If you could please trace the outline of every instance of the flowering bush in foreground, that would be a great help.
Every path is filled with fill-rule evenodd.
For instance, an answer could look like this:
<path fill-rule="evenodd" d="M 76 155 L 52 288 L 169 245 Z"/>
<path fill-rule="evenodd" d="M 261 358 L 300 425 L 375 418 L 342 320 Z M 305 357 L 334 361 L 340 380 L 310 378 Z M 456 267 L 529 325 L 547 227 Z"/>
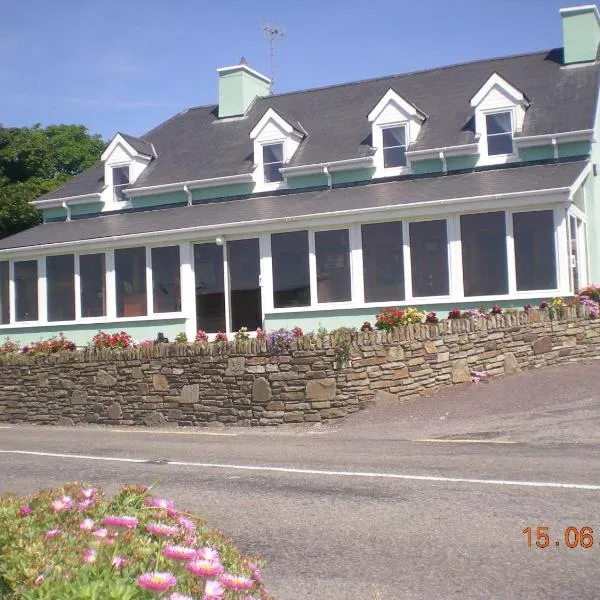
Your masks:
<path fill-rule="evenodd" d="M 38 355 L 55 353 L 61 351 L 73 351 L 77 348 L 75 343 L 67 339 L 63 333 L 60 333 L 59 338 L 53 337 L 47 340 L 42 340 L 34 342 L 27 346 L 23 347 L 22 352 L 25 354 Z"/>
<path fill-rule="evenodd" d="M 290 350 L 292 342 L 298 337 L 291 331 L 283 328 L 270 332 L 267 336 L 267 344 L 270 351 L 273 355 L 278 355 Z"/>
<path fill-rule="evenodd" d="M 130 335 L 123 331 L 110 334 L 102 331 L 99 331 L 92 339 L 91 346 L 96 349 L 123 349 L 131 347 L 133 344 L 133 340 Z"/>
<path fill-rule="evenodd" d="M 0 344 L 0 356 L 18 353 L 20 350 L 20 346 L 18 342 L 12 340 L 8 337 L 6 337 L 4 342 Z"/>
<path fill-rule="evenodd" d="M 247 557 L 219 532 L 206 526 L 203 520 L 177 511 L 170 500 L 154 498 L 141 486 L 124 487 L 114 498 L 107 498 L 101 490 L 69 483 L 59 490 L 44 490 L 26 499 L 11 495 L 0 497 L 0 598 L 7 600 L 54 600 L 58 598 L 76 598 L 80 600 L 145 600 L 160 597 L 173 600 L 267 600 L 271 598 L 262 584 L 258 557 Z"/>
<path fill-rule="evenodd" d="M 425 312 L 420 311 L 413 307 L 409 307 L 404 310 L 397 308 L 386 308 L 376 315 L 376 319 L 375 328 L 389 332 L 398 326 L 421 323 L 425 316 Z"/>
<path fill-rule="evenodd" d="M 600 302 L 600 284 L 591 284 L 581 289 L 578 293 L 578 296 L 583 297 L 583 296 L 587 297 L 596 302 Z"/>

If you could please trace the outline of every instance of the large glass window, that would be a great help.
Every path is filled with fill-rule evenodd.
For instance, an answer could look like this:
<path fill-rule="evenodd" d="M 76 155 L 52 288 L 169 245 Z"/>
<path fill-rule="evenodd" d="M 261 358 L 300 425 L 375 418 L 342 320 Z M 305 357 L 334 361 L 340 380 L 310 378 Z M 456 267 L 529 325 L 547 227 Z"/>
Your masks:
<path fill-rule="evenodd" d="M 113 167 L 112 170 L 113 180 L 114 200 L 117 202 L 124 201 L 127 199 L 123 191 L 128 187 L 130 181 L 129 176 L 129 166 L 124 166 L 122 167 Z"/>
<path fill-rule="evenodd" d="M 257 238 L 227 242 L 230 287 L 231 309 L 231 329 L 236 331 L 243 327 L 253 330 L 262 326 L 262 316 L 260 278 L 260 262 L 259 241 Z"/>
<path fill-rule="evenodd" d="M 106 315 L 106 274 L 105 253 L 99 253 L 97 254 L 81 255 L 79 259 L 81 310 L 81 317 L 98 317 Z"/>
<path fill-rule="evenodd" d="M 115 250 L 115 263 L 116 281 L 117 317 L 126 317 L 143 316 L 147 314 L 146 275 L 146 252 L 144 247 Z"/>
<path fill-rule="evenodd" d="M 179 246 L 152 248 L 151 252 L 152 264 L 153 298 L 153 309 L 155 313 L 172 312 L 181 311 L 180 273 L 180 257 Z"/>
<path fill-rule="evenodd" d="M 485 213 L 464 215 L 460 216 L 461 232 L 464 292 L 465 296 L 504 294 L 508 293 L 507 259 L 506 242 L 505 212 L 491 212 Z"/>
<path fill-rule="evenodd" d="M 36 260 L 14 262 L 15 298 L 15 315 L 16 321 L 38 321 L 38 269 Z"/>
<path fill-rule="evenodd" d="M 0 261 L 0 324 L 9 324 L 10 320 L 9 279 L 9 261 Z"/>
<path fill-rule="evenodd" d="M 223 247 L 212 243 L 194 245 L 195 286 L 196 292 L 197 329 L 213 333 L 226 330 L 225 310 Z"/>
<path fill-rule="evenodd" d="M 445 220 L 434 220 L 432 221 L 413 222 L 409 224 L 409 230 L 411 257 L 412 294 L 416 297 L 441 296 L 449 294 L 448 246 L 447 241 L 447 229 Z"/>
<path fill-rule="evenodd" d="M 363 271 L 365 301 L 369 302 L 402 300 L 405 298 L 402 223 L 398 221 L 394 222 L 366 224 L 361 227 L 362 235 Z"/>
<path fill-rule="evenodd" d="M 512 129 L 512 118 L 510 112 L 500 112 L 486 115 L 487 139 L 488 155 L 500 155 L 513 153 Z"/>
<path fill-rule="evenodd" d="M 382 129 L 383 141 L 384 167 L 389 168 L 403 166 L 407 165 L 406 156 L 406 128 L 402 125 L 397 127 L 390 127 Z"/>
<path fill-rule="evenodd" d="M 321 231 L 315 232 L 315 245 L 317 276 L 317 298 L 319 303 L 347 301 L 351 300 L 350 258 L 349 247 L 349 233 L 347 229 Z"/>
<path fill-rule="evenodd" d="M 284 233 L 271 235 L 272 268 L 273 272 L 274 308 L 287 308 L 297 306 L 309 306 L 311 301 L 310 291 L 309 256 L 308 232 L 306 231 Z"/>
<path fill-rule="evenodd" d="M 46 261 L 47 297 L 47 315 L 48 321 L 54 321 L 75 320 L 75 298 L 74 275 L 74 255 L 47 256 Z"/>
<path fill-rule="evenodd" d="M 517 290 L 536 290 L 553 289 L 557 288 L 556 273 L 556 262 L 554 236 L 554 226 L 553 213 L 550 209 L 545 211 L 521 212 L 513 214 L 513 231 L 515 254 Z"/>
<path fill-rule="evenodd" d="M 276 143 L 262 146 L 263 154 L 263 160 L 264 178 L 265 182 L 278 182 L 283 181 L 283 176 L 280 171 L 280 170 L 283 165 L 283 143 Z"/>

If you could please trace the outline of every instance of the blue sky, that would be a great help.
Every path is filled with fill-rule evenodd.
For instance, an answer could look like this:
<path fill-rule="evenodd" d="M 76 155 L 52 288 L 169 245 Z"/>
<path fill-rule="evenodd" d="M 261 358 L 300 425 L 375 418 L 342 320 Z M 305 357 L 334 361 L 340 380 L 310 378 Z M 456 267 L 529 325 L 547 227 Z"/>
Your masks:
<path fill-rule="evenodd" d="M 260 28 L 266 20 L 284 25 L 287 37 L 278 44 L 275 91 L 290 91 L 492 57 L 546 49 L 561 45 L 560 7 L 586 3 L 563 0 L 358 0 L 236 0 L 57 0 L 0 0 L 0 122 L 7 126 L 61 123 L 82 123 L 108 140 L 118 130 L 138 136 L 186 107 L 215 103 L 217 92 L 216 67 L 236 64 L 243 54 L 252 68 L 269 74 L 269 50 Z"/>

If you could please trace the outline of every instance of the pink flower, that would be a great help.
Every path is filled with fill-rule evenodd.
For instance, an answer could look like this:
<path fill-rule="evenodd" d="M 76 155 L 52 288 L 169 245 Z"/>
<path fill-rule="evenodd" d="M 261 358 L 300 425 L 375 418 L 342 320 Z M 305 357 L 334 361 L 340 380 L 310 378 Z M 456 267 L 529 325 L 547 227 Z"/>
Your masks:
<path fill-rule="evenodd" d="M 220 558 L 217 550 L 211 547 L 204 547 L 198 551 L 198 558 L 205 560 L 215 562 L 219 562 Z"/>
<path fill-rule="evenodd" d="M 50 505 L 51 510 L 56 513 L 68 510 L 73 507 L 73 503 L 72 499 L 68 496 L 64 496 L 59 499 L 52 501 Z"/>
<path fill-rule="evenodd" d="M 79 529 L 83 531 L 91 531 L 95 528 L 95 523 L 93 519 L 87 518 L 81 522 Z"/>
<path fill-rule="evenodd" d="M 161 523 L 151 523 L 146 526 L 147 531 L 157 536 L 161 537 L 165 537 L 177 535 L 179 532 L 179 528 L 175 526 L 171 526 Z"/>
<path fill-rule="evenodd" d="M 120 556 L 115 556 L 112 560 L 112 565 L 115 569 L 119 570 L 123 568 L 124 567 L 126 562 L 124 558 Z"/>
<path fill-rule="evenodd" d="M 95 504 L 95 500 L 93 499 L 85 499 L 78 503 L 77 511 L 82 512 L 86 510 Z"/>
<path fill-rule="evenodd" d="M 40 585 L 44 582 L 45 578 L 43 574 L 40 574 L 35 580 L 35 585 Z"/>
<path fill-rule="evenodd" d="M 146 505 L 153 507 L 162 509 L 166 510 L 174 508 L 174 501 L 162 498 L 158 498 L 148 497 L 145 501 Z"/>
<path fill-rule="evenodd" d="M 86 548 L 83 555 L 82 562 L 85 564 L 92 564 L 96 562 L 96 550 L 92 548 Z"/>
<path fill-rule="evenodd" d="M 195 559 L 197 554 L 195 549 L 190 547 L 178 545 L 168 545 L 163 548 L 163 554 L 165 557 L 177 560 L 189 561 Z"/>
<path fill-rule="evenodd" d="M 252 562 L 248 562 L 248 567 L 252 572 L 252 576 L 255 581 L 262 581 L 262 574 L 259 568 L 256 564 Z"/>
<path fill-rule="evenodd" d="M 224 593 L 224 589 L 220 582 L 216 580 L 207 580 L 205 586 L 203 600 L 222 600 Z"/>
<path fill-rule="evenodd" d="M 32 509 L 30 505 L 25 505 L 20 509 L 19 514 L 22 516 L 27 516 L 32 513 Z"/>
<path fill-rule="evenodd" d="M 62 530 L 58 529 L 53 529 L 46 532 L 45 537 L 46 540 L 50 539 L 58 535 L 60 535 L 62 534 Z"/>
<path fill-rule="evenodd" d="M 254 582 L 249 578 L 239 575 L 226 573 L 221 576 L 220 580 L 223 585 L 229 589 L 237 591 L 246 590 L 250 589 L 254 586 Z"/>
<path fill-rule="evenodd" d="M 94 488 L 86 488 L 88 489 L 83 489 L 81 492 L 81 496 L 82 498 L 87 500 L 92 499 L 95 497 L 96 493 L 96 489 Z"/>
<path fill-rule="evenodd" d="M 201 577 L 211 577 L 219 575 L 224 572 L 224 568 L 220 563 L 207 560 L 197 559 L 188 563 L 187 570 L 194 575 Z"/>
<path fill-rule="evenodd" d="M 192 532 L 196 530 L 196 525 L 193 520 L 190 519 L 182 515 L 178 516 L 177 521 L 185 530 Z"/>
<path fill-rule="evenodd" d="M 194 600 L 191 596 L 183 595 L 176 592 L 175 592 L 169 596 L 167 600 Z"/>
<path fill-rule="evenodd" d="M 138 525 L 139 521 L 136 517 L 130 516 L 116 516 L 112 515 L 104 518 L 103 523 L 105 526 L 112 527 L 130 529 L 134 529 Z"/>
<path fill-rule="evenodd" d="M 103 539 L 108 537 L 108 529 L 104 528 L 103 528 L 92 532 L 92 535 L 97 538 Z"/>
<path fill-rule="evenodd" d="M 175 586 L 177 582 L 176 578 L 172 573 L 166 572 L 149 572 L 138 576 L 137 581 L 139 586 L 145 589 L 160 591 L 167 591 Z"/>

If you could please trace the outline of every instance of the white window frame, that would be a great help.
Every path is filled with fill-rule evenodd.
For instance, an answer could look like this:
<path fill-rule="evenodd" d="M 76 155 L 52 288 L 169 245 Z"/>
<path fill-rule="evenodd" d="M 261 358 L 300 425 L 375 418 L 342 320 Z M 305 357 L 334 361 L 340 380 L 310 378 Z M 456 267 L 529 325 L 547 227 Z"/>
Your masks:
<path fill-rule="evenodd" d="M 488 164 L 501 164 L 518 158 L 518 153 L 516 147 L 514 138 L 515 130 L 515 120 L 516 116 L 514 107 L 509 107 L 505 109 L 490 109 L 482 111 L 483 118 L 482 122 L 483 126 L 482 136 L 484 136 L 484 143 Z M 510 131 L 512 147 L 512 152 L 499 154 L 489 154 L 489 145 L 488 143 L 489 135 L 506 135 L 504 134 L 489 134 L 487 130 L 487 116 L 498 115 L 499 114 L 509 114 L 510 122 Z"/>
<path fill-rule="evenodd" d="M 397 120 L 395 121 L 387 121 L 379 123 L 375 123 L 373 129 L 373 145 L 376 149 L 374 157 L 375 170 L 374 177 L 391 177 L 411 173 L 410 164 L 407 157 L 406 165 L 386 168 L 384 160 L 383 130 L 392 128 L 403 127 L 405 132 L 405 152 L 407 152 L 410 144 L 411 134 L 411 124 L 409 120 Z"/>
<path fill-rule="evenodd" d="M 265 179 L 263 156 L 264 156 L 263 150 L 265 146 L 268 146 L 282 144 L 282 156 L 283 154 L 282 168 L 285 166 L 288 155 L 286 138 L 279 138 L 256 142 L 256 145 L 259 150 L 260 155 L 257 160 L 257 181 L 255 191 L 274 191 L 287 188 L 287 184 L 285 179 L 282 174 L 282 181 L 268 182 Z M 275 163 L 266 163 L 270 165 Z"/>
<path fill-rule="evenodd" d="M 405 163 L 407 164 L 389 167 L 385 167 L 385 150 L 388 148 L 397 148 L 404 147 L 405 153 L 407 153 L 409 141 L 409 126 L 408 122 L 403 122 L 397 125 L 391 124 L 380 125 L 382 141 L 381 149 L 383 169 L 387 172 L 392 173 L 399 173 L 408 171 L 408 159 L 405 154 Z M 403 146 L 398 145 L 396 146 L 391 146 L 385 147 L 383 139 L 385 130 L 390 129 L 400 129 L 401 127 L 404 131 L 405 142 Z"/>
<path fill-rule="evenodd" d="M 125 197 L 122 199 L 118 198 L 117 189 L 126 189 L 132 185 L 131 178 L 131 162 L 124 162 L 122 163 L 116 163 L 110 165 L 111 178 L 112 200 L 113 205 L 120 208 L 124 207 L 127 203 L 131 204 L 129 200 Z M 126 167 L 128 171 L 128 182 L 125 184 L 114 184 L 114 169 L 121 169 Z"/>

